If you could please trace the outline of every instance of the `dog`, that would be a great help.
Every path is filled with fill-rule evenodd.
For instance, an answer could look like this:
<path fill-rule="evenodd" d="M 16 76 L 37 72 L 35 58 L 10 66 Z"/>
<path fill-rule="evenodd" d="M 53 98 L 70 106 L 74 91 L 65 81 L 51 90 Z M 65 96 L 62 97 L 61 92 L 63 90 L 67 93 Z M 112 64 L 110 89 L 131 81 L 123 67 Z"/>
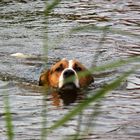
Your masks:
<path fill-rule="evenodd" d="M 39 82 L 39 86 L 43 86 L 47 87 L 61 90 L 66 91 L 68 91 L 80 89 L 86 87 L 94 81 L 94 79 L 92 75 L 85 66 L 78 61 L 74 59 L 75 60 L 68 60 L 64 58 L 63 59 L 59 61 L 55 64 L 49 69 L 45 71 L 40 75 Z"/>

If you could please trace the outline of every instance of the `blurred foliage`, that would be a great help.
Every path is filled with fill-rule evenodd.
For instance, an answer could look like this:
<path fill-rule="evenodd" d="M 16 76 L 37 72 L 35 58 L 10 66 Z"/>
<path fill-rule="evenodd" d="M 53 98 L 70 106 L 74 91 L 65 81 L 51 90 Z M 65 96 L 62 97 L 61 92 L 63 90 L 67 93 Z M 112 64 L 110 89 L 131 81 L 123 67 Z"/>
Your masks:
<path fill-rule="evenodd" d="M 4 93 L 4 99 L 3 97 L 4 105 L 5 119 L 6 126 L 7 132 L 7 139 L 9 140 L 13 140 L 14 138 L 14 130 L 12 122 L 12 118 L 10 106 L 9 102 L 9 98 L 7 93 Z"/>

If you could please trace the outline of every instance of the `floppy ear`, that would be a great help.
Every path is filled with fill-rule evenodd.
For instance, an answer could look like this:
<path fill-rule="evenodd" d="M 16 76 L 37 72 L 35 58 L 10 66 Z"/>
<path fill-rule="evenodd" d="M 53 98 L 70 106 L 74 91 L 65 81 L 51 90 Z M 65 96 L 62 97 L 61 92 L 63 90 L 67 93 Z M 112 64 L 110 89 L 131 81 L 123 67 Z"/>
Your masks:
<path fill-rule="evenodd" d="M 49 86 L 49 78 L 50 70 L 46 70 L 48 71 L 43 72 L 40 77 L 39 80 L 39 86 L 45 86 L 45 85 Z"/>
<path fill-rule="evenodd" d="M 94 83 L 94 78 L 92 74 L 90 73 L 88 76 L 88 81 L 90 85 L 93 81 Z"/>
<path fill-rule="evenodd" d="M 94 78 L 92 74 L 89 70 L 85 70 L 87 71 L 86 79 L 87 77 L 87 85 L 92 84 L 90 83 L 94 82 Z"/>
<path fill-rule="evenodd" d="M 90 71 L 88 71 L 87 69 L 85 70 L 86 73 L 85 74 L 83 73 L 83 75 L 81 75 L 81 78 L 79 79 L 80 80 L 80 87 L 87 87 L 88 85 L 91 84 L 92 82 L 94 82 L 94 79 L 91 73 L 90 73 Z M 84 72 L 84 71 L 83 72 Z"/>

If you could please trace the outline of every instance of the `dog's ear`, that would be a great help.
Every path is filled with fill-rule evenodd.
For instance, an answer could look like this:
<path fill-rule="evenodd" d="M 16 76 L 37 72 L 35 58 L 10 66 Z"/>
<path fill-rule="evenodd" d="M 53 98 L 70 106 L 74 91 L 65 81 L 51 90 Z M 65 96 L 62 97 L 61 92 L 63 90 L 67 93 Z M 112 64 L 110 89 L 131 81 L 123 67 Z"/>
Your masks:
<path fill-rule="evenodd" d="M 46 70 L 48 71 L 43 72 L 40 77 L 39 80 L 39 86 L 46 86 L 44 85 L 49 86 L 49 80 L 50 70 Z"/>
<path fill-rule="evenodd" d="M 87 85 L 92 84 L 90 83 L 94 82 L 94 78 L 90 71 L 87 70 L 87 77 L 86 75 L 87 81 Z"/>
<path fill-rule="evenodd" d="M 92 74 L 89 74 L 88 77 L 89 83 L 90 85 L 93 81 L 94 83 L 94 78 Z"/>

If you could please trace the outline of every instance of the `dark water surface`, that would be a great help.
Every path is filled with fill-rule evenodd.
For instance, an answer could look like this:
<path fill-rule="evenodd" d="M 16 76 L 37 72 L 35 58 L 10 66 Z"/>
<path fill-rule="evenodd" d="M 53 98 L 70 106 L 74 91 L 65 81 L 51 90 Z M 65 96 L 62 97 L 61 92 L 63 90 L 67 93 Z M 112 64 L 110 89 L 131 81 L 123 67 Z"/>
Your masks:
<path fill-rule="evenodd" d="M 61 58 L 66 58 L 71 59 L 75 58 L 79 60 L 88 67 L 91 66 L 97 52 L 97 51 L 101 53 L 96 61 L 97 65 L 103 64 L 112 61 L 129 56 L 133 56 L 140 55 L 140 0 L 124 0 L 120 1 L 116 0 L 80 0 L 62 1 L 60 5 L 52 12 L 48 20 L 48 30 L 46 30 L 46 20 L 43 11 L 45 7 L 45 1 L 41 0 L 33 0 L 29 1 L 23 0 L 19 1 L 3 0 L 0 3 L 0 140 L 6 140 L 6 131 L 4 117 L 4 108 L 3 97 L 6 92 L 9 96 L 14 127 L 15 139 L 19 140 L 40 139 L 42 124 L 42 118 L 41 114 L 43 105 L 43 92 L 37 85 L 40 73 L 45 66 L 44 62 L 41 58 L 48 58 L 48 66 L 49 66 Z M 96 122 L 91 122 L 91 132 L 87 136 L 85 135 L 83 139 L 87 139 L 112 140 L 116 139 L 121 140 L 140 140 L 140 72 L 138 69 L 135 74 L 131 75 L 123 86 L 107 95 L 106 99 L 101 102 L 101 107 L 100 114 L 97 118 Z M 47 127 L 48 127 L 60 118 L 72 108 L 76 104 L 65 107 L 56 107 L 52 105 L 51 95 L 47 96 Z M 74 135 L 78 128 L 78 117 L 75 117 L 64 126 L 56 130 L 48 136 L 48 139 L 62 140 L 66 136 Z M 95 30 L 82 31 L 72 34 L 68 34 L 69 29 L 81 25 L 90 25 L 88 24 L 102 26 L 107 25 L 115 29 L 123 32 L 122 35 L 116 32 L 112 33 L 108 33 L 104 34 L 105 40 L 101 45 L 100 43 L 103 32 Z M 118 71 L 112 72 L 108 71 L 109 74 L 98 75 L 95 79 L 95 84 L 91 85 L 90 90 L 93 91 L 99 86 L 112 80 L 118 75 Z M 84 111 L 81 126 L 83 130 L 87 125 L 93 111 L 93 104 Z M 48 32 L 49 44 L 48 57 L 44 51 L 45 33 Z M 21 53 L 25 56 L 18 58 L 11 54 Z M 95 127 L 92 127 L 92 123 L 96 123 Z M 128 68 L 128 66 L 121 69 L 124 70 Z M 129 33 L 125 35 L 124 31 Z M 60 36 L 64 37 L 59 40 Z M 140 65 L 136 63 L 132 65 Z"/>

